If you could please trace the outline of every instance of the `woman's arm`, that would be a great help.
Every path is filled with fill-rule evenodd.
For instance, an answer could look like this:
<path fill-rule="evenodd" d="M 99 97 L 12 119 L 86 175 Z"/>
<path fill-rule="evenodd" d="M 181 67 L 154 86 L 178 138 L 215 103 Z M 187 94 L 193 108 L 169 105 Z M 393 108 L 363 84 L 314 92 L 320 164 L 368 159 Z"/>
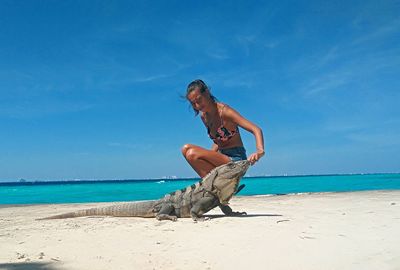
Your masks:
<path fill-rule="evenodd" d="M 230 107 L 226 107 L 228 108 L 225 108 L 224 115 L 230 120 L 236 124 L 254 135 L 256 143 L 256 147 L 257 151 L 249 156 L 248 160 L 253 164 L 261 158 L 265 154 L 264 147 L 264 142 L 262 130 L 259 127 L 242 116 L 236 111 Z"/>

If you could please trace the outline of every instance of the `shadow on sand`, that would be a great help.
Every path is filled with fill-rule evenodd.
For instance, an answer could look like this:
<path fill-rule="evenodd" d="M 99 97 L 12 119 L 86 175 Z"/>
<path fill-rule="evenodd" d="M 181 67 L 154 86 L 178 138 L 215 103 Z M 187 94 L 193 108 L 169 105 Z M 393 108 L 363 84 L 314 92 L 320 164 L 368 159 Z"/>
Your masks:
<path fill-rule="evenodd" d="M 205 217 L 209 217 L 210 219 L 226 217 L 234 217 L 243 218 L 260 217 L 280 217 L 283 215 L 277 214 L 251 214 L 243 215 L 233 216 L 229 216 L 222 214 L 218 215 L 202 215 Z"/>
<path fill-rule="evenodd" d="M 32 262 L 22 262 L 20 263 L 4 263 L 0 264 L 0 269 L 3 270 L 50 270 L 55 270 L 57 269 L 54 264 L 50 263 Z"/>

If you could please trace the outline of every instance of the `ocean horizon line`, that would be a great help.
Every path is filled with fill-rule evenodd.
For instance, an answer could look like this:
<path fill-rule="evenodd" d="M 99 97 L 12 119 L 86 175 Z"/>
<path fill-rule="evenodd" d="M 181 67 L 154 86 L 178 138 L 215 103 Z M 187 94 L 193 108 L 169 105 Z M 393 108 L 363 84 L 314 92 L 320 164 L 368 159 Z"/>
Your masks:
<path fill-rule="evenodd" d="M 142 178 L 120 179 L 72 179 L 50 180 L 29 180 L 22 178 L 18 180 L 0 180 L 0 186 L 15 185 L 32 185 L 36 184 L 40 185 L 53 184 L 60 184 L 89 183 L 116 183 L 127 182 L 125 183 L 134 182 L 160 182 L 187 181 L 200 180 L 200 177 L 182 177 L 182 178 L 175 176 L 164 176 L 160 178 Z M 367 175 L 382 175 L 384 174 L 389 175 L 400 174 L 400 172 L 375 172 L 373 173 L 338 173 L 316 174 L 293 174 L 271 175 L 244 176 L 243 179 L 262 178 L 274 178 L 307 177 L 342 176 Z"/>

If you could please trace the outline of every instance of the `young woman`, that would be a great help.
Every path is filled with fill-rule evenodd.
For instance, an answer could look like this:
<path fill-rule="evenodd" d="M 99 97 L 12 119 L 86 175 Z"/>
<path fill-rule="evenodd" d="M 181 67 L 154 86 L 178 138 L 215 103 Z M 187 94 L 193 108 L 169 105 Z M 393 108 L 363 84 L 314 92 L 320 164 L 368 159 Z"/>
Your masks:
<path fill-rule="evenodd" d="M 201 118 L 207 129 L 208 135 L 214 141 L 211 151 L 198 146 L 190 144 L 183 145 L 182 154 L 188 162 L 201 178 L 208 174 L 214 168 L 232 161 L 236 161 L 248 159 L 252 165 L 260 159 L 264 154 L 264 146 L 262 130 L 257 126 L 242 116 L 232 108 L 225 104 L 218 102 L 212 94 L 206 84 L 201 80 L 195 80 L 188 85 L 187 89 L 186 98 L 191 104 L 196 114 L 200 114 Z M 239 131 L 238 126 L 252 133 L 255 138 L 257 151 L 247 158 L 246 153 Z"/>

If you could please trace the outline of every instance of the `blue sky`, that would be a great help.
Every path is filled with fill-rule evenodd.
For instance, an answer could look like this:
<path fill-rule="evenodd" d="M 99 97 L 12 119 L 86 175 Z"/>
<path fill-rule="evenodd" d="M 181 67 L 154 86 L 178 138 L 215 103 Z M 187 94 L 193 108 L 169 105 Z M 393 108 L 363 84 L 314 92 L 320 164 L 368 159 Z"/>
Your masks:
<path fill-rule="evenodd" d="M 4 1 L 0 5 L 0 181 L 24 178 L 32 180 L 153 178 L 165 176 L 191 177 L 195 175 L 180 153 L 181 146 L 188 142 L 209 148 L 211 143 L 199 118 L 195 118 L 187 103 L 181 98 L 190 80 L 201 78 L 207 82 L 218 99 L 230 105 L 263 129 L 266 143 L 266 156 L 248 171 L 250 175 L 400 172 L 400 45 L 400 5 L 398 1 L 121 1 Z M 248 154 L 255 150 L 255 144 L 252 135 L 241 130 Z"/>

